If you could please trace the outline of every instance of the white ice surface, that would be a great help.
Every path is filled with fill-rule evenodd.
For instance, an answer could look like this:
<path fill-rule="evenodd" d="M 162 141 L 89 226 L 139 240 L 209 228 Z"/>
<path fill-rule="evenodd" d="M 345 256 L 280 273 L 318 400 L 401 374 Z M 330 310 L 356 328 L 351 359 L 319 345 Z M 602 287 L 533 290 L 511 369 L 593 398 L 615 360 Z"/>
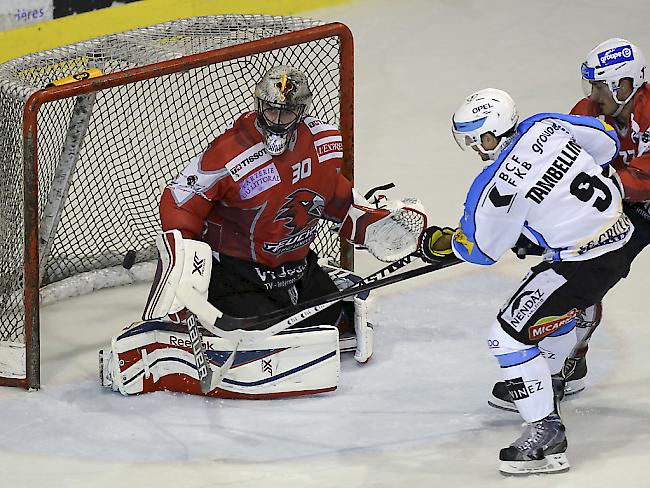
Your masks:
<path fill-rule="evenodd" d="M 650 255 L 646 252 L 635 261 L 632 274 L 607 296 L 604 322 L 592 341 L 587 391 L 563 404 L 572 468 L 568 474 L 507 480 L 497 474 L 497 452 L 521 433 L 519 417 L 487 407 L 486 399 L 500 371 L 485 345 L 486 333 L 496 311 L 531 264 L 508 256 L 490 269 L 461 265 L 376 293 L 376 350 L 370 363 L 361 367 L 345 356 L 338 391 L 316 397 L 254 402 L 218 400 L 164 393 L 127 398 L 100 388 L 96 368 L 97 351 L 120 329 L 139 317 L 148 289 L 141 285 L 106 290 L 45 307 L 42 312 L 43 388 L 37 392 L 0 388 L 0 486 L 15 487 L 302 487 L 650 487 L 646 466 L 650 458 L 650 368 L 646 354 L 650 340 L 646 286 Z M 649 6 L 645 0 L 633 0 L 620 4 L 601 1 L 475 1 L 377 0 L 312 12 L 311 17 L 345 22 L 354 32 L 356 55 L 356 185 L 363 190 L 391 180 L 398 184 L 394 196 L 418 196 L 429 209 L 431 223 L 451 225 L 458 221 L 467 186 L 482 167 L 473 155 L 459 151 L 449 133 L 450 115 L 466 94 L 489 85 L 510 91 L 524 115 L 540 111 L 568 111 L 580 95 L 579 62 L 596 42 L 612 36 L 630 37 L 650 54 Z M 379 267 L 365 256 L 358 256 L 358 268 L 363 274 Z"/>

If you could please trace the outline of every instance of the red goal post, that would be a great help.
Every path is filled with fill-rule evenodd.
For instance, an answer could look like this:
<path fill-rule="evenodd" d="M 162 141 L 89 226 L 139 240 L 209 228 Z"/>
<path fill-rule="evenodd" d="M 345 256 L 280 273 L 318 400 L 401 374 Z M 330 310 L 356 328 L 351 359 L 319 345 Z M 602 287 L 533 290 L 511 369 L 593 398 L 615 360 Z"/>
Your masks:
<path fill-rule="evenodd" d="M 22 182 L 22 196 L 6 183 L 0 187 L 0 213 L 8 201 L 22 200 L 23 219 L 18 218 L 16 205 L 8 205 L 0 234 L 24 233 L 20 250 L 7 245 L 0 253 L 0 385 L 40 388 L 39 289 L 102 269 L 118 269 L 126 252 L 135 253 L 137 266 L 155 258 L 154 238 L 158 230 L 157 200 L 163 184 L 169 180 L 218 133 L 219 127 L 243 110 L 252 108 L 253 83 L 273 64 L 290 64 L 308 73 L 314 94 L 312 115 L 339 126 L 343 137 L 344 174 L 353 181 L 353 39 L 348 27 L 339 23 L 325 24 L 300 18 L 259 15 L 227 15 L 175 21 L 91 40 L 0 64 L 0 110 L 4 116 L 0 146 L 3 155 L 2 166 Z M 352 270 L 354 248 L 323 227 L 314 246 L 318 254 Z M 148 60 L 171 45 L 171 54 L 164 52 L 162 61 L 115 70 L 124 63 L 122 45 Z M 53 86 L 46 85 L 88 70 L 99 71 L 99 76 Z M 20 135 L 15 136 L 11 113 L 20 107 Z M 27 78 L 28 97 L 14 86 Z M 22 155 L 22 168 L 14 167 L 15 154 Z M 224 27 L 217 33 L 209 31 L 215 25 Z M 185 23 L 180 30 L 174 30 L 174 23 Z M 24 354 L 15 352 L 23 342 Z"/>

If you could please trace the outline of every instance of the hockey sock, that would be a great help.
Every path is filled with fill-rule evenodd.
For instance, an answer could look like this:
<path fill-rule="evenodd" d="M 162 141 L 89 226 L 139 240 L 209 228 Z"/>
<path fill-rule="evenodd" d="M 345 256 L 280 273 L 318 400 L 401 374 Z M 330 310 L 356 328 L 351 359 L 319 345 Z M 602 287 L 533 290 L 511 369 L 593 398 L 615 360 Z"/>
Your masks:
<path fill-rule="evenodd" d="M 559 335 L 550 335 L 539 342 L 538 346 L 547 363 L 552 374 L 557 374 L 562 370 L 565 360 L 572 350 L 576 342 L 576 328 L 572 327 L 569 331 Z M 561 330 L 557 332 L 563 332 Z"/>
<path fill-rule="evenodd" d="M 548 364 L 536 346 L 532 348 L 503 355 L 497 356 L 506 386 L 522 418 L 527 422 L 535 422 L 545 417 L 554 411 L 554 396 L 551 379 L 551 375 Z"/>

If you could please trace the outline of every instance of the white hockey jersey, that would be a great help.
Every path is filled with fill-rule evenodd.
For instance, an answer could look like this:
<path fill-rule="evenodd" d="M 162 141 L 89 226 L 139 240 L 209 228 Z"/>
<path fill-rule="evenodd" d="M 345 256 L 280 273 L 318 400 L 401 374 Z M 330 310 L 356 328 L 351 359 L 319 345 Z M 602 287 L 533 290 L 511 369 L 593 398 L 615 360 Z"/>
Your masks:
<path fill-rule="evenodd" d="M 590 259 L 621 247 L 631 238 L 633 226 L 622 210 L 622 189 L 612 168 L 611 175 L 609 165 L 618 155 L 619 143 L 613 128 L 597 118 L 553 113 L 541 113 L 527 119 L 518 125 L 515 138 L 501 153 L 496 161 L 485 168 L 472 184 L 465 202 L 465 211 L 452 241 L 454 253 L 463 260 L 482 265 L 494 264 L 508 249 L 513 248 L 521 233 L 547 250 L 543 258 L 554 261 L 573 261 Z"/>

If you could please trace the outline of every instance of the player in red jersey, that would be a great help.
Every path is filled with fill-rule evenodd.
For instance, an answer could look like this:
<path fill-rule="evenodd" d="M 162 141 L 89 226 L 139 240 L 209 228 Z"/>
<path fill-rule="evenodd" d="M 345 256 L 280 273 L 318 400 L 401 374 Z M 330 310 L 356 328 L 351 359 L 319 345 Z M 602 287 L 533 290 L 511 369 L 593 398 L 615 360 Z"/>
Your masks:
<path fill-rule="evenodd" d="M 343 238 L 365 247 L 378 259 L 386 261 L 396 260 L 416 250 L 421 230 L 411 223 L 413 214 L 422 214 L 418 202 L 389 201 L 380 208 L 372 205 L 358 193 L 341 173 L 343 147 L 341 134 L 336 127 L 309 115 L 312 94 L 306 76 L 299 70 L 286 66 L 276 66 L 268 71 L 257 84 L 254 92 L 255 110 L 241 114 L 167 185 L 161 197 L 160 216 L 164 233 L 158 244 L 161 260 L 143 316 L 144 321 L 157 320 L 182 322 L 186 308 L 174 293 L 179 282 L 190 279 L 209 302 L 225 314 L 237 317 L 260 315 L 333 292 L 338 289 L 331 277 L 318 263 L 316 254 L 310 250 L 320 219 L 340 224 L 340 233 Z M 372 353 L 373 330 L 366 320 L 365 301 L 355 297 L 348 322 L 353 323 L 356 335 L 356 361 L 366 362 Z M 301 327 L 326 324 L 337 325 L 343 316 L 341 304 L 337 304 L 300 323 Z M 125 394 L 157 389 L 147 385 L 130 389 L 126 387 L 127 379 L 116 386 Z M 133 332 L 117 337 L 114 342 L 132 342 Z M 289 348 L 300 342 L 298 335 L 290 339 L 285 335 Z M 272 366 L 262 366 L 255 371 L 256 376 L 266 368 L 273 371 Z M 114 376 L 103 383 L 115 387 Z M 277 394 L 270 386 L 264 393 Z M 261 380 L 250 383 L 257 388 Z M 175 344 L 185 343 L 176 337 Z"/>
<path fill-rule="evenodd" d="M 646 62 L 642 50 L 625 39 L 613 38 L 601 43 L 590 52 L 581 67 L 582 81 L 586 97 L 579 101 L 572 109 L 571 114 L 598 116 L 615 129 L 620 142 L 619 156 L 613 164 L 624 189 L 624 210 L 636 228 L 631 241 L 630 251 L 636 256 L 650 241 L 650 215 L 647 210 L 650 203 L 650 87 L 645 80 Z M 598 303 L 583 312 L 582 319 L 578 324 L 578 345 L 565 366 L 565 376 L 569 379 L 567 393 L 581 391 L 584 387 L 584 378 L 587 372 L 586 357 L 588 342 L 602 315 L 602 304 Z"/>

